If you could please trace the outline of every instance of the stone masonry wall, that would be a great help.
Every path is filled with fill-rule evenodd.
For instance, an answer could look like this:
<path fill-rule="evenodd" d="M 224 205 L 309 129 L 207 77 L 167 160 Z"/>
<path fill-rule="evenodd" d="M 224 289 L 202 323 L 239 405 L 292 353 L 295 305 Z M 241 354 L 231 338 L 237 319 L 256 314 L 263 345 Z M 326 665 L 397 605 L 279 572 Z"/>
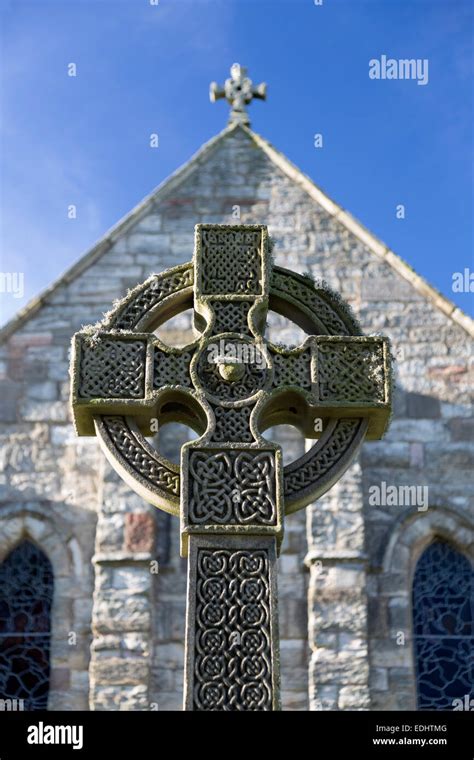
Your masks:
<path fill-rule="evenodd" d="M 178 556 L 178 522 L 143 503 L 106 467 L 95 439 L 75 439 L 68 408 L 68 352 L 71 335 L 83 325 L 96 321 L 125 290 L 155 272 L 191 259 L 196 222 L 267 223 L 275 244 L 276 263 L 323 278 L 353 306 L 366 332 L 383 332 L 392 338 L 398 369 L 397 405 L 391 430 L 384 442 L 365 444 L 361 458 L 334 489 L 312 508 L 288 518 L 279 572 L 283 709 L 402 709 L 414 701 L 409 603 L 412 568 L 423 546 L 433 535 L 444 534 L 469 551 L 469 469 L 472 465 L 472 421 L 470 417 L 468 365 L 471 352 L 466 333 L 433 306 L 276 167 L 241 129 L 227 134 L 179 186 L 175 187 L 77 277 L 62 284 L 0 350 L 3 473 L 0 507 L 0 561 L 24 534 L 36 541 L 50 557 L 59 580 L 54 601 L 51 709 L 110 709 L 178 709 L 181 703 L 184 627 L 185 564 Z M 368 507 L 368 487 L 383 480 L 389 483 L 427 483 L 430 488 L 430 507 L 426 510 Z M 299 342 L 301 333 L 282 320 L 274 322 L 280 340 Z M 395 634 L 402 627 L 407 634 L 404 646 L 396 645 Z M 67 643 L 68 631 L 78 632 L 74 649 Z M 293 455 L 303 443 L 287 439 Z M 309 630 L 306 596 L 309 582 Z M 182 325 L 168 334 L 175 339 Z"/>

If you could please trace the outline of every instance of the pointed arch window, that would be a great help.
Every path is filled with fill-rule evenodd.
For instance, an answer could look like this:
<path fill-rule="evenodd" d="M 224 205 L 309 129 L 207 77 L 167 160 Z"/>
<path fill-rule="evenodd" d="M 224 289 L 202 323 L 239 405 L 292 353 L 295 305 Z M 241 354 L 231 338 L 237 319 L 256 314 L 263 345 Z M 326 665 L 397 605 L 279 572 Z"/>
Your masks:
<path fill-rule="evenodd" d="M 474 677 L 473 669 L 474 625 L 474 571 L 468 559 L 446 542 L 436 539 L 422 554 L 417 564 L 414 577 L 412 598 L 413 608 L 414 651 L 417 687 L 418 710 L 453 710 L 453 700 L 471 694 Z"/>
<path fill-rule="evenodd" d="M 53 569 L 49 560 L 39 548 L 26 539 L 8 555 L 0 566 L 0 700 L 13 700 L 6 709 L 40 710 L 47 708 L 50 670 L 51 611 L 54 585 Z"/>

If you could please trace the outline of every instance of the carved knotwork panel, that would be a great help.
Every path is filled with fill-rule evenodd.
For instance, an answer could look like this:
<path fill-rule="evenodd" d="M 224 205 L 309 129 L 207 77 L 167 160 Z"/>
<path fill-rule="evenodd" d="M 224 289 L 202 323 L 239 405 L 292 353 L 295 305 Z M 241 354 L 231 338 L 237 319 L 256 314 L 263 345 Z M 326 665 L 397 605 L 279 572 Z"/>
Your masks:
<path fill-rule="evenodd" d="M 179 496 L 180 488 L 180 475 L 165 465 L 165 461 L 159 455 L 144 445 L 143 440 L 137 430 L 130 427 L 126 418 L 119 416 L 107 416 L 101 416 L 101 424 L 110 441 L 112 450 L 122 457 L 124 463 L 136 473 L 139 477 L 144 479 L 152 488 L 162 490 L 171 498 Z"/>
<path fill-rule="evenodd" d="M 233 409 L 216 406 L 214 409 L 215 419 L 216 420 L 215 429 L 211 436 L 211 441 L 221 443 L 228 442 L 250 442 L 254 439 L 250 429 L 250 419 L 252 408 L 251 406 L 244 406 Z"/>
<path fill-rule="evenodd" d="M 313 484 L 320 481 L 323 476 L 334 468 L 342 457 L 349 451 L 363 421 L 356 419 L 343 419 L 338 420 L 333 431 L 328 440 L 323 441 L 320 445 L 316 445 L 310 454 L 300 466 L 294 469 L 288 468 L 284 478 L 284 498 L 289 500 L 293 494 L 300 493 Z"/>
<path fill-rule="evenodd" d="M 153 381 L 153 389 L 159 389 L 165 385 L 179 385 L 189 387 L 192 385 L 189 371 L 189 366 L 192 358 L 192 354 L 189 350 L 178 353 L 167 352 L 155 347 L 153 361 L 154 368 Z"/>
<path fill-rule="evenodd" d="M 274 267 L 270 284 L 272 290 L 281 292 L 283 296 L 289 295 L 303 306 L 307 307 L 323 325 L 328 334 L 337 335 L 359 334 L 360 330 L 353 317 L 347 313 L 342 314 L 343 308 L 336 309 L 333 297 L 331 303 L 326 300 L 332 296 L 324 290 L 317 291 L 313 283 L 284 270 Z"/>
<path fill-rule="evenodd" d="M 258 432 L 247 425 L 246 412 L 235 404 L 260 402 L 264 393 L 277 392 L 283 383 L 315 394 L 305 394 L 305 403 L 322 406 L 330 417 L 359 415 L 369 420 L 367 435 L 375 439 L 382 434 L 389 416 L 389 384 L 386 376 L 384 390 L 381 376 L 389 372 L 389 353 L 385 352 L 385 366 L 380 374 L 369 372 L 369 382 L 363 377 L 364 396 L 356 398 L 351 376 L 358 360 L 341 357 L 338 346 L 329 347 L 334 338 L 328 338 L 328 350 L 336 351 L 344 371 L 341 385 L 330 371 L 324 349 L 318 350 L 324 332 L 334 335 L 360 335 L 360 326 L 334 293 L 316 286 L 307 278 L 271 265 L 265 226 L 243 227 L 197 225 L 194 261 L 154 276 L 132 291 L 110 312 L 97 330 L 100 340 L 113 336 L 114 343 L 147 339 L 148 350 L 138 377 L 139 390 L 133 383 L 134 367 L 112 372 L 90 384 L 79 365 L 81 360 L 80 337 L 75 341 L 78 348 L 72 369 L 74 377 L 72 401 L 76 428 L 80 435 L 94 434 L 93 415 L 131 415 L 122 418 L 124 429 L 133 431 L 134 462 L 130 468 L 127 462 L 128 450 L 119 436 L 116 448 L 101 424 L 97 429 L 106 435 L 110 458 L 118 462 L 122 470 L 130 472 L 129 483 L 135 488 L 132 472 L 140 479 L 140 493 L 149 501 L 163 505 L 162 492 L 170 499 L 169 510 L 176 514 L 180 475 L 159 452 L 151 452 L 144 436 L 148 434 L 150 420 L 166 408 L 168 422 L 173 404 L 160 404 L 161 389 L 176 383 L 189 390 L 195 404 L 203 404 L 209 423 L 214 411 L 215 423 L 207 431 L 207 443 L 249 443 L 258 440 Z M 248 332 L 239 340 L 265 345 L 258 334 L 263 327 L 265 309 L 274 302 L 275 310 L 300 324 L 307 332 L 320 335 L 311 342 L 312 361 L 305 362 L 310 353 L 263 350 L 268 366 L 243 360 L 244 370 L 225 364 L 203 367 L 197 363 L 211 337 L 209 331 L 189 349 L 194 355 L 188 370 L 186 351 L 168 350 L 149 334 L 166 319 L 192 306 L 193 296 L 195 307 L 201 318 L 200 326 L 209 325 L 209 309 L 216 309 L 213 330 L 228 329 L 232 320 L 232 328 L 244 332 L 249 309 L 258 302 L 252 325 L 255 336 Z M 259 263 L 250 278 L 260 277 L 262 292 L 228 296 L 222 293 L 207 295 L 201 289 L 200 269 L 205 268 L 219 247 L 230 240 L 236 245 L 243 244 L 252 261 L 254 255 Z M 292 485 L 286 499 L 286 511 L 292 511 L 311 501 L 307 456 L 285 469 L 284 480 Z M 135 469 L 141 456 L 154 459 L 176 483 L 173 496 L 163 483 L 156 484 L 154 466 Z M 320 483 L 334 479 L 340 457 L 312 487 L 315 496 L 321 494 Z M 321 438 L 312 450 L 314 457 L 320 457 Z M 300 470 L 302 489 L 295 482 L 296 470 Z M 281 394 L 281 410 L 290 397 Z M 120 333 L 131 330 L 126 340 Z M 127 387 L 125 379 L 132 385 L 132 395 Z M 145 376 L 145 398 L 143 394 L 143 371 Z M 310 388 L 311 371 L 315 385 Z M 348 387 L 349 399 L 342 392 Z M 184 394 L 176 406 L 185 402 Z M 321 369 L 318 386 L 318 362 Z M 277 382 L 272 385 L 272 372 Z M 124 395 L 113 396 L 114 391 Z"/>
<path fill-rule="evenodd" d="M 274 370 L 272 386 L 276 388 L 285 385 L 295 386 L 302 389 L 310 391 L 312 386 L 311 369 L 311 349 L 309 348 L 300 352 L 289 352 L 273 353 L 273 364 Z"/>
<path fill-rule="evenodd" d="M 255 449 L 228 449 L 215 451 L 207 449 L 194 449 L 189 452 L 188 469 L 188 491 L 187 520 L 190 525 L 202 525 L 207 523 L 221 525 L 277 525 L 278 519 L 276 485 L 276 470 L 275 451 Z"/>
<path fill-rule="evenodd" d="M 383 340 L 360 337 L 356 321 L 333 293 L 314 286 L 309 279 L 279 269 L 273 273 L 267 229 L 264 225 L 202 225 L 196 225 L 193 263 L 153 277 L 126 297 L 94 331 L 90 344 L 82 351 L 81 340 L 92 333 L 89 328 L 74 342 L 72 398 L 76 428 L 81 436 L 96 431 L 105 453 L 122 477 L 145 499 L 180 516 L 181 555 L 189 554 L 188 613 L 185 692 L 188 710 L 278 710 L 278 644 L 275 571 L 277 549 L 283 537 L 282 511 L 293 512 L 321 495 L 339 478 L 355 455 L 365 434 L 381 435 L 389 415 L 388 352 Z M 315 413 L 321 414 L 325 425 L 316 446 L 283 472 L 281 449 L 258 432 L 274 422 L 298 424 L 311 438 Z M 170 463 L 146 442 L 156 415 L 159 423 L 186 421 L 202 435 L 198 441 L 183 444 L 180 468 Z M 272 346 L 265 341 L 264 324 L 271 297 L 276 311 L 291 319 L 313 337 L 294 350 Z M 168 347 L 152 335 L 161 323 L 193 305 L 198 338 L 182 349 Z"/>
<path fill-rule="evenodd" d="M 268 711 L 273 709 L 271 611 L 270 561 L 268 552 L 264 549 L 243 550 L 197 548 L 196 586 L 196 617 L 193 696 L 194 709 L 204 711 Z"/>
<path fill-rule="evenodd" d="M 123 471 L 130 467 L 143 484 L 143 497 L 151 503 L 157 503 L 157 496 L 161 506 L 164 499 L 169 502 L 169 511 L 175 514 L 179 513 L 179 502 L 182 486 L 181 474 L 171 467 L 171 463 L 157 452 L 151 451 L 145 440 L 126 418 L 117 416 L 102 416 L 97 432 L 110 450 L 112 455 Z M 325 491 L 324 479 L 332 480 L 342 460 L 350 454 L 357 441 L 365 432 L 367 425 L 365 420 L 342 419 L 335 423 L 328 438 L 320 441 L 301 459 L 284 468 L 283 477 L 283 487 L 285 511 L 289 513 L 310 502 L 314 497 L 315 487 L 320 486 Z"/>
<path fill-rule="evenodd" d="M 82 340 L 78 394 L 80 398 L 145 398 L 145 372 L 146 340 L 109 340 L 104 338 L 88 345 L 87 340 Z"/>
<path fill-rule="evenodd" d="M 202 295 L 214 295 L 218 294 L 237 295 L 259 295 L 263 293 L 262 278 L 262 233 L 261 229 L 235 230 L 227 228 L 219 229 L 202 226 L 200 233 L 201 237 L 201 289 Z"/>
<path fill-rule="evenodd" d="M 213 300 L 210 303 L 214 311 L 215 317 L 215 321 L 213 329 L 214 334 L 229 332 L 248 333 L 250 332 L 247 319 L 249 310 L 252 304 L 248 301 L 223 301 Z"/>
<path fill-rule="evenodd" d="M 162 301 L 167 297 L 193 285 L 194 279 L 194 270 L 191 264 L 187 264 L 181 267 L 175 268 L 158 275 L 154 275 L 152 279 L 143 286 L 139 286 L 136 290 L 131 293 L 124 303 L 119 305 L 109 318 L 111 325 L 117 329 L 130 330 L 136 327 L 141 320 Z"/>
<path fill-rule="evenodd" d="M 194 268 L 191 262 L 171 269 L 161 274 L 154 275 L 152 279 L 135 288 L 130 294 L 111 311 L 104 323 L 104 327 L 112 327 L 118 329 L 134 329 L 141 321 L 146 319 L 164 300 L 171 296 L 178 298 L 183 290 L 191 288 L 194 283 Z M 278 267 L 273 267 L 270 283 L 270 305 L 273 296 L 291 296 L 292 300 L 312 314 L 323 324 L 326 332 L 333 335 L 360 334 L 360 328 L 352 315 L 341 308 L 341 304 L 335 302 L 333 295 L 325 290 L 316 290 L 313 284 L 286 270 Z"/>
<path fill-rule="evenodd" d="M 369 403 L 386 401 L 385 385 L 386 381 L 385 375 L 384 348 L 382 341 L 376 342 L 369 339 L 333 341 L 324 342 L 318 339 L 317 364 L 319 397 L 322 401 L 351 403 Z"/>

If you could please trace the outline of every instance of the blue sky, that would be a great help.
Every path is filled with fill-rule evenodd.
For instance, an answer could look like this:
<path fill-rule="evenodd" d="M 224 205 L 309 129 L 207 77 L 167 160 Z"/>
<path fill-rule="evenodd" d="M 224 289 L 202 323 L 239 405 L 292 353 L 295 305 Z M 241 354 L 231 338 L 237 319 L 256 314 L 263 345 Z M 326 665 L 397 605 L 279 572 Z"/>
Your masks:
<path fill-rule="evenodd" d="M 470 314 L 473 310 L 473 294 L 452 292 L 452 274 L 467 268 L 473 271 L 473 98 L 472 3 L 467 0 L 325 0 L 320 7 L 311 0 L 162 0 L 157 6 L 146 0 L 1 0 L 1 272 L 25 272 L 25 297 L 21 299 L 0 293 L 3 322 L 88 249 L 103 233 L 226 124 L 228 108 L 222 101 L 212 105 L 208 98 L 209 81 L 223 82 L 233 61 L 247 65 L 254 82 L 268 82 L 268 101 L 251 105 L 252 127 L 280 149 L 338 203 L 354 215 L 450 299 Z M 411 80 L 371 80 L 368 75 L 370 58 L 387 57 L 429 59 L 429 82 L 424 87 Z M 149 149 L 149 134 L 159 133 L 160 148 Z M 323 133 L 323 149 L 313 147 L 313 134 Z M 67 219 L 67 205 L 77 205 L 77 219 Z M 67 77 L 67 65 L 74 61 L 78 76 Z M 405 205 L 405 219 L 396 219 L 396 205 Z"/>

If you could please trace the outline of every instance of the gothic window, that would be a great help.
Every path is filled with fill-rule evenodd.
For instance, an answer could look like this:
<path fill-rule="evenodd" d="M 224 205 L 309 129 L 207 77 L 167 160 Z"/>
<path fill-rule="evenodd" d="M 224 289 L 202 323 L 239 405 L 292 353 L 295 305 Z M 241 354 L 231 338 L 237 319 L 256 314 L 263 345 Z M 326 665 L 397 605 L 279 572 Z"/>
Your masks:
<path fill-rule="evenodd" d="M 470 694 L 474 680 L 472 655 L 474 643 L 474 573 L 468 559 L 445 542 L 436 539 L 424 552 L 417 563 L 413 585 L 413 614 L 414 648 L 418 701 L 418 710 L 453 710 L 453 700 Z"/>
<path fill-rule="evenodd" d="M 49 689 L 50 664 L 51 612 L 54 579 L 51 563 L 42 551 L 26 539 L 11 552 L 0 566 L 0 700 L 23 700 L 23 704 L 15 709 L 36 710 L 46 709 Z"/>

